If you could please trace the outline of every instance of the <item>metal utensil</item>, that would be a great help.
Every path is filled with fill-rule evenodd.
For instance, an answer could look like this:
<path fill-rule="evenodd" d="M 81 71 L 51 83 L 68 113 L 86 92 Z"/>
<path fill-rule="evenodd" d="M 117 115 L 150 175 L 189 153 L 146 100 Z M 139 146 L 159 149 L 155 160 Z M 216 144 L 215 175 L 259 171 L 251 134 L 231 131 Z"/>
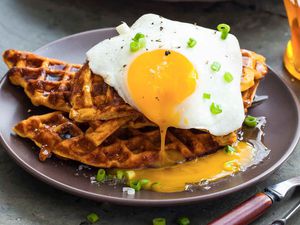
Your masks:
<path fill-rule="evenodd" d="M 258 193 L 242 203 L 230 211 L 220 217 L 209 223 L 209 225 L 222 225 L 226 224 L 235 225 L 246 225 L 252 222 L 259 217 L 264 214 L 266 210 L 270 208 L 274 202 L 278 202 L 285 198 L 288 192 L 292 189 L 300 185 L 300 176 L 298 176 L 268 187 L 263 191 L 265 192 Z"/>
<path fill-rule="evenodd" d="M 254 107 L 261 104 L 262 102 L 266 101 L 269 97 L 267 95 L 263 95 L 259 96 L 260 95 L 255 95 L 253 101 L 251 105 L 251 107 Z"/>
<path fill-rule="evenodd" d="M 286 225 L 286 222 L 295 214 L 300 210 L 300 200 L 296 205 L 291 208 L 283 217 L 283 218 L 273 221 L 271 225 Z"/>

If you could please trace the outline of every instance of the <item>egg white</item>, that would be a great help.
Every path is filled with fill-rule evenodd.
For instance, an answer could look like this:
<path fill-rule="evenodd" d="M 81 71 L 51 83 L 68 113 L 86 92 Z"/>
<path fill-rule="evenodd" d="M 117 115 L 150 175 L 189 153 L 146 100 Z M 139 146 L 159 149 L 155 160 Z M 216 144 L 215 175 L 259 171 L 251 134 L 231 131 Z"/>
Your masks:
<path fill-rule="evenodd" d="M 132 61 L 140 54 L 144 52 L 159 49 L 165 49 L 178 51 L 190 60 L 196 69 L 199 76 L 195 92 L 182 102 L 177 108 L 182 114 L 178 128 L 188 129 L 193 128 L 206 130 L 215 136 L 225 135 L 241 127 L 244 119 L 244 110 L 242 98 L 240 90 L 240 83 L 242 72 L 242 58 L 239 43 L 234 35 L 229 34 L 225 41 L 220 38 L 220 32 L 192 24 L 179 22 L 166 19 L 160 16 L 152 14 L 146 14 L 139 18 L 131 27 L 128 31 L 112 38 L 104 40 L 92 48 L 87 53 L 87 58 L 91 69 L 94 73 L 102 76 L 107 84 L 115 88 L 119 95 L 129 104 L 138 110 L 138 108 L 130 95 L 127 84 L 127 69 Z M 133 54 L 130 50 L 130 43 L 137 32 L 146 35 L 146 47 Z M 210 106 L 212 102 L 220 105 L 222 109 L 222 113 L 215 115 L 211 113 Z M 223 76 L 225 72 L 230 72 L 233 76 L 233 81 L 229 83 L 225 82 Z M 221 64 L 221 69 L 217 72 L 213 72 L 210 67 L 213 62 L 217 62 Z M 198 43 L 192 48 L 188 48 L 187 45 L 189 38 L 195 39 Z M 212 97 L 208 100 L 203 98 L 203 93 L 210 93 Z"/>

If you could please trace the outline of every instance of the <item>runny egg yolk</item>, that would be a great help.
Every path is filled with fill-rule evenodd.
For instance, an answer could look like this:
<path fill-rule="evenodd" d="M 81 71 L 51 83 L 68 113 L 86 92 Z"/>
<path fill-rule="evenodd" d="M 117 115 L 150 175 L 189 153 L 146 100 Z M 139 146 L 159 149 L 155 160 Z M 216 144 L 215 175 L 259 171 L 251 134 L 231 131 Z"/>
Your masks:
<path fill-rule="evenodd" d="M 192 63 L 183 55 L 178 52 L 170 50 L 160 49 L 156 50 L 144 52 L 133 60 L 129 67 L 127 77 L 128 87 L 131 97 L 140 111 L 149 119 L 155 123 L 160 127 L 161 137 L 161 157 L 164 158 L 164 149 L 166 132 L 168 127 L 178 127 L 181 117 L 182 112 L 178 111 L 178 106 L 189 96 L 195 91 L 197 83 L 198 75 Z"/>

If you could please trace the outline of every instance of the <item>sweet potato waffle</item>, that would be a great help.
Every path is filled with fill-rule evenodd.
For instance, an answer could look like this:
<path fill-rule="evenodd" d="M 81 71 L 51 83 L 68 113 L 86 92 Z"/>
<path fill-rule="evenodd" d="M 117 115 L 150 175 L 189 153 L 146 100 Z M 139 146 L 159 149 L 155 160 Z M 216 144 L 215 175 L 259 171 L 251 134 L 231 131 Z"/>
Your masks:
<path fill-rule="evenodd" d="M 70 112 L 70 117 L 77 121 L 85 121 L 101 119 L 108 119 L 116 117 L 127 116 L 136 112 L 129 106 L 116 94 L 115 90 L 107 85 L 100 76 L 95 76 L 86 65 L 75 77 L 75 73 L 81 68 L 81 65 L 68 63 L 54 59 L 39 56 L 29 52 L 18 51 L 14 50 L 6 50 L 3 55 L 4 61 L 10 69 L 7 74 L 11 82 L 16 85 L 23 87 L 26 93 L 34 105 L 40 105 L 48 107 L 52 109 Z M 265 64 L 265 57 L 247 50 L 241 50 L 243 57 L 243 74 L 241 82 L 241 88 L 245 109 L 251 106 L 255 93 L 260 81 L 267 73 L 267 68 Z M 71 97 L 71 89 L 74 82 L 73 93 Z"/>
<path fill-rule="evenodd" d="M 29 138 L 35 142 L 41 148 L 39 156 L 42 161 L 51 156 L 51 152 L 62 158 L 75 160 L 91 166 L 107 168 L 130 168 L 155 167 L 159 161 L 160 143 L 160 133 L 158 127 L 149 127 L 149 123 L 136 117 L 124 117 L 103 121 L 94 121 L 90 123 L 90 127 L 84 132 L 74 123 L 66 118 L 61 112 L 55 112 L 39 116 L 33 116 L 21 122 L 14 127 L 14 130 L 19 136 Z M 166 143 L 166 152 L 169 158 L 176 162 L 214 152 L 220 148 L 219 139 L 224 144 L 231 144 L 236 141 L 236 135 L 233 133 L 223 137 L 214 137 L 208 133 L 197 130 L 192 130 L 170 129 L 167 134 Z"/>
<path fill-rule="evenodd" d="M 242 49 L 241 52 L 242 52 L 243 62 L 243 75 L 241 81 L 241 88 L 242 96 L 244 104 L 245 112 L 251 106 L 257 89 L 260 81 L 267 73 L 268 69 L 265 63 L 265 59 L 263 56 L 251 51 Z"/>
<path fill-rule="evenodd" d="M 137 111 L 127 104 L 122 99 L 113 88 L 106 84 L 101 76 L 93 74 L 89 67 L 87 62 L 76 75 L 74 81 L 73 89 L 72 93 L 71 102 L 72 107 L 70 113 L 70 118 L 76 121 L 81 122 L 85 122 L 93 120 L 105 120 L 138 114 L 140 114 Z"/>
<path fill-rule="evenodd" d="M 71 107 L 70 100 L 72 84 L 71 83 L 76 73 L 81 67 L 81 65 L 68 63 L 54 59 L 43 57 L 27 52 L 12 50 L 8 50 L 4 52 L 3 57 L 4 61 L 10 69 L 7 74 L 11 82 L 15 85 L 23 87 L 25 92 L 33 104 L 37 106 L 41 105 L 55 110 L 59 110 L 69 112 Z"/>
<path fill-rule="evenodd" d="M 118 95 L 114 89 L 107 85 L 101 77 L 93 74 L 86 63 L 84 66 L 62 62 L 57 60 L 38 56 L 31 53 L 8 50 L 3 54 L 4 60 L 10 69 L 8 75 L 11 82 L 16 85 L 23 87 L 26 93 L 35 105 L 42 105 L 57 110 L 68 112 L 71 120 L 64 116 L 62 112 L 56 112 L 39 116 L 34 116 L 22 121 L 15 126 L 14 130 L 19 136 L 31 139 L 40 147 L 40 159 L 44 160 L 54 154 L 63 158 L 79 161 L 92 166 L 109 168 L 113 167 L 126 168 L 136 168 L 157 166 L 160 148 L 160 134 L 157 127 L 123 101 Z M 180 161 L 211 153 L 224 146 L 234 143 L 237 138 L 236 132 L 220 137 L 216 137 L 206 132 L 192 129 L 186 130 L 172 128 L 168 130 L 166 141 L 166 151 L 169 157 L 176 161 Z M 243 75 L 241 83 L 241 88 L 246 111 L 251 104 L 260 80 L 268 71 L 263 57 L 253 52 L 242 50 L 243 58 Z M 54 100 L 43 96 L 44 92 L 52 94 Z M 51 74 L 52 80 L 47 78 L 47 74 Z M 81 68 L 75 75 L 75 70 Z M 83 129 L 86 125 L 89 129 Z M 57 64 L 55 68 L 50 67 Z M 32 85 L 31 92 L 28 91 Z M 46 85 L 39 85 L 40 82 Z M 35 59 L 40 62 L 35 63 Z M 45 89 L 54 86 L 54 88 Z"/>

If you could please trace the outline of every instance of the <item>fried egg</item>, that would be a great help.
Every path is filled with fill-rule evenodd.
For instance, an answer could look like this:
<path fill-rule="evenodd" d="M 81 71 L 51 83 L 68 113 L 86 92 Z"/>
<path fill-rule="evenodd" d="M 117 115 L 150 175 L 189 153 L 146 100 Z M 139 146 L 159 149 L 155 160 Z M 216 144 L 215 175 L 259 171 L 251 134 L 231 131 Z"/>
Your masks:
<path fill-rule="evenodd" d="M 126 102 L 162 128 L 174 127 L 185 129 L 198 129 L 205 130 L 216 136 L 225 135 L 240 128 L 244 119 L 244 110 L 240 87 L 240 83 L 242 72 L 242 58 L 238 39 L 230 33 L 225 40 L 221 38 L 221 32 L 192 24 L 169 20 L 155 14 L 147 14 L 140 17 L 130 28 L 124 24 L 118 27 L 119 35 L 99 43 L 87 52 L 87 58 L 90 68 L 94 73 L 102 76 L 107 84 L 113 87 Z M 131 45 L 137 34 L 142 35 L 144 43 L 141 48 L 132 50 Z"/>

